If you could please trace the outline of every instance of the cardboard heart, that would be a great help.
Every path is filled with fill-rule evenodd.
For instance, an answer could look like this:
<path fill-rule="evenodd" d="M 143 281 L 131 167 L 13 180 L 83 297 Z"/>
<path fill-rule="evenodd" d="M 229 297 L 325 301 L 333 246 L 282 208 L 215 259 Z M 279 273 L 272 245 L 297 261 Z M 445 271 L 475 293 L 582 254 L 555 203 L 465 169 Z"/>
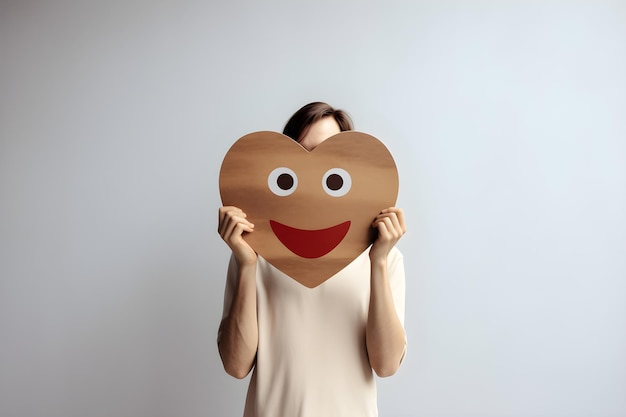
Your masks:
<path fill-rule="evenodd" d="M 275 267 L 306 287 L 314 288 L 327 280 L 350 263 L 372 243 L 377 233 L 370 225 L 382 209 L 395 205 L 398 191 L 398 175 L 395 163 L 389 151 L 378 139 L 365 133 L 350 131 L 342 132 L 327 139 L 310 152 L 290 138 L 279 133 L 266 131 L 248 134 L 237 140 L 226 154 L 220 170 L 219 185 L 222 202 L 225 206 L 235 206 L 241 208 L 255 226 L 255 230 L 243 237 L 253 249 Z"/>

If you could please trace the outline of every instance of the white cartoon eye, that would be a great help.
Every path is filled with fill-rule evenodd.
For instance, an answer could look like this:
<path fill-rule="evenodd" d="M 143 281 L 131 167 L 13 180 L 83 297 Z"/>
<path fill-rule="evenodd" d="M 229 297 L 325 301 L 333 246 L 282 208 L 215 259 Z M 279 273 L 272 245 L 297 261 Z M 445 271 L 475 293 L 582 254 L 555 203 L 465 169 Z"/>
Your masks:
<path fill-rule="evenodd" d="M 325 173 L 322 181 L 322 185 L 326 193 L 334 197 L 342 197 L 348 193 L 352 185 L 349 173 L 343 169 L 339 168 L 332 168 Z"/>
<path fill-rule="evenodd" d="M 291 194 L 296 190 L 298 183 L 297 177 L 294 171 L 285 167 L 280 167 L 273 170 L 268 177 L 268 186 L 273 193 L 279 196 L 287 196 Z"/>

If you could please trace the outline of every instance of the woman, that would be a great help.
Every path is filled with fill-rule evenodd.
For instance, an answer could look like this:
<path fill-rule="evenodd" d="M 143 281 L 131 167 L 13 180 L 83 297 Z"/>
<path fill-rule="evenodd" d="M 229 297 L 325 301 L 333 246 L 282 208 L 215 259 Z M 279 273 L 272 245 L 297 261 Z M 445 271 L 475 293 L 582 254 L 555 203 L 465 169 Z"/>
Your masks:
<path fill-rule="evenodd" d="M 254 367 L 243 416 L 288 417 L 377 416 L 375 383 L 372 369 L 381 377 L 395 374 L 404 356 L 406 341 L 403 325 L 404 305 L 404 270 L 402 256 L 394 246 L 406 231 L 403 211 L 397 207 L 384 208 L 371 224 L 378 230 L 378 237 L 367 250 L 332 278 L 315 288 L 308 288 L 293 281 L 259 257 L 243 238 L 244 233 L 254 233 L 254 225 L 246 219 L 246 215 L 240 208 L 230 206 L 219 208 L 219 234 L 233 251 L 228 273 L 223 315 L 218 334 L 218 346 L 226 372 L 235 377 L 244 379 Z M 352 130 L 352 122 L 347 114 L 324 103 L 316 102 L 302 107 L 288 120 L 283 133 L 311 151 L 326 139 L 342 131 Z"/>

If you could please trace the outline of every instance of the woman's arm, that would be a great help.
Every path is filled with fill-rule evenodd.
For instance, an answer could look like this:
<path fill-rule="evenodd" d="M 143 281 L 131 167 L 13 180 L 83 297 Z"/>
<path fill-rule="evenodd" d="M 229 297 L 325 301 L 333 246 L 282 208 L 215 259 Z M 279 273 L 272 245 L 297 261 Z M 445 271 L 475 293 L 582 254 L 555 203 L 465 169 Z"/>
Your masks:
<path fill-rule="evenodd" d="M 219 221 L 218 232 L 231 249 L 236 263 L 236 277 L 232 291 L 232 299 L 221 321 L 218 332 L 218 348 L 225 369 L 228 374 L 240 379 L 244 378 L 250 371 L 254 365 L 258 343 L 258 328 L 256 310 L 256 267 L 257 255 L 244 240 L 242 236 L 244 232 L 249 233 L 253 231 L 254 225 L 247 220 L 244 212 L 235 207 L 221 207 L 219 211 Z"/>
<path fill-rule="evenodd" d="M 406 231 L 403 212 L 397 208 L 389 208 L 382 211 L 372 224 L 377 228 L 379 233 L 377 239 L 370 250 L 371 270 L 371 287 L 368 317 L 366 327 L 366 343 L 370 364 L 378 376 L 383 377 L 393 375 L 399 367 L 405 350 L 406 338 L 404 329 L 396 311 L 389 281 L 387 259 L 390 251 Z"/>

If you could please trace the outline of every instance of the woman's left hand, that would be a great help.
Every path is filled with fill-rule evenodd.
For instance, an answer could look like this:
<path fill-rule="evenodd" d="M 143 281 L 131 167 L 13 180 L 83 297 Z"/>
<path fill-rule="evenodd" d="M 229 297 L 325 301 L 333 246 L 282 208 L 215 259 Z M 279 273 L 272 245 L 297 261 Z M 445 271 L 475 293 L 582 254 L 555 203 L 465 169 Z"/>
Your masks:
<path fill-rule="evenodd" d="M 390 207 L 382 211 L 376 218 L 371 226 L 378 229 L 378 236 L 371 248 L 369 256 L 372 261 L 378 260 L 382 261 L 386 261 L 388 255 L 391 250 L 399 240 L 406 232 L 406 228 L 403 210 L 395 207 Z"/>

